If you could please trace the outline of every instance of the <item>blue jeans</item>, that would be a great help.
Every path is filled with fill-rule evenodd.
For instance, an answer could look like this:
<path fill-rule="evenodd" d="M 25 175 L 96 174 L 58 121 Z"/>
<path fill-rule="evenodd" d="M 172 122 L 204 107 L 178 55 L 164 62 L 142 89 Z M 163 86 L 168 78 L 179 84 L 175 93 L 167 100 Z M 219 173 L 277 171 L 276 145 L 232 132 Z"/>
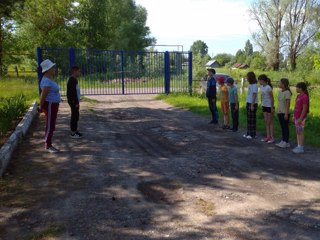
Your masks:
<path fill-rule="evenodd" d="M 215 123 L 218 123 L 218 119 L 219 119 L 218 113 L 216 105 L 216 98 L 214 98 L 208 97 L 208 102 L 209 108 L 211 112 L 212 117 L 212 121 Z"/>

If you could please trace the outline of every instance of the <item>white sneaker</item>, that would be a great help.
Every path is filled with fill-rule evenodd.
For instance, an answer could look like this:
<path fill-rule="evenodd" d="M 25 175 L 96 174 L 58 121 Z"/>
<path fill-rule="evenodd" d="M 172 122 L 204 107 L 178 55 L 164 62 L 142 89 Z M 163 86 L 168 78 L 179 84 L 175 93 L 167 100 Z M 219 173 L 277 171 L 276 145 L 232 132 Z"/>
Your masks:
<path fill-rule="evenodd" d="M 299 153 L 304 153 L 304 149 L 303 146 L 298 146 L 292 150 L 293 152 L 298 154 Z"/>
<path fill-rule="evenodd" d="M 285 142 L 286 146 L 286 148 L 290 148 L 290 143 Z"/>
<path fill-rule="evenodd" d="M 281 149 L 284 144 L 284 141 L 281 140 L 279 143 L 275 144 L 277 147 L 281 147 Z"/>
<path fill-rule="evenodd" d="M 52 153 L 56 153 L 60 151 L 59 150 L 52 146 L 48 148 L 47 147 L 48 152 Z"/>
<path fill-rule="evenodd" d="M 247 135 L 246 137 L 247 139 L 251 139 L 253 138 L 249 135 Z"/>
<path fill-rule="evenodd" d="M 268 142 L 270 138 L 268 137 L 264 138 L 263 139 L 262 137 L 261 142 Z"/>

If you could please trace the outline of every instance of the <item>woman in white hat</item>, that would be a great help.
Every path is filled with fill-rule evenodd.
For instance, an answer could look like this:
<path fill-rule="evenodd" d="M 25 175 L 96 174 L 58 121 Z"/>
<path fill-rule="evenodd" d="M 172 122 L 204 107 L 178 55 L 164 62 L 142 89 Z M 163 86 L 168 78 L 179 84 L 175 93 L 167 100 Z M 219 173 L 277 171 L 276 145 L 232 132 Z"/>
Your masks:
<path fill-rule="evenodd" d="M 47 58 L 40 64 L 42 69 L 43 77 L 40 83 L 41 92 L 40 101 L 40 111 L 45 113 L 46 118 L 45 137 L 45 146 L 48 151 L 52 153 L 60 152 L 59 150 L 52 146 L 52 138 L 56 123 L 57 116 L 59 105 L 61 99 L 58 84 L 53 80 L 56 73 L 55 64 Z"/>

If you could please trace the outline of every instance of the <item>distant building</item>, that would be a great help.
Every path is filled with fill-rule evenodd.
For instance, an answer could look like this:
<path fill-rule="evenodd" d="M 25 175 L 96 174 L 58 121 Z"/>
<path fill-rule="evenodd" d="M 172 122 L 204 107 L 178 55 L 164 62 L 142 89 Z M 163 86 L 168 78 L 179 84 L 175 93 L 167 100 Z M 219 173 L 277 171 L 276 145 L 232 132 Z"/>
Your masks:
<path fill-rule="evenodd" d="M 209 60 L 211 61 L 207 62 L 205 66 L 207 67 L 218 68 L 221 66 L 217 60 Z"/>
<path fill-rule="evenodd" d="M 245 69 L 249 68 L 249 65 L 240 63 L 235 63 L 232 67 L 232 69 Z"/>

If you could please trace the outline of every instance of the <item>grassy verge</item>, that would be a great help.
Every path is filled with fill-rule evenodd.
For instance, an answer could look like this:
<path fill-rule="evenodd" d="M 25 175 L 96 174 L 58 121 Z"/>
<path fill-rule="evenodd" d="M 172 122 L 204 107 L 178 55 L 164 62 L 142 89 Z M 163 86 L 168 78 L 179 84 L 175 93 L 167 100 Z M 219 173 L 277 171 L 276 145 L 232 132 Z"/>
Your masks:
<path fill-rule="evenodd" d="M 36 78 L 29 77 L 25 78 L 26 77 L 21 78 L 8 77 L 0 79 L 0 124 L 0 145 L 6 136 L 8 132 L 16 127 L 16 123 L 19 119 L 25 112 L 29 105 L 34 101 L 38 99 L 38 86 Z"/>
<path fill-rule="evenodd" d="M 211 114 L 208 108 L 207 100 L 205 96 L 196 94 L 192 96 L 186 94 L 179 94 L 159 95 L 158 98 L 164 100 L 170 104 L 174 106 L 189 110 L 195 113 L 203 116 L 207 116 L 209 120 Z M 310 95 L 310 113 L 306 122 L 305 131 L 305 140 L 306 144 L 320 147 L 320 139 L 318 135 L 320 132 L 320 102 L 318 101 L 319 97 L 320 89 L 317 88 L 312 91 Z M 245 98 L 245 94 L 239 95 L 240 103 L 240 107 L 239 116 L 240 126 L 245 132 L 246 126 L 246 117 Z M 257 116 L 257 131 L 261 134 L 265 134 L 265 127 L 261 105 L 258 107 Z M 281 132 L 279 123 L 276 114 L 274 116 L 275 133 L 275 137 L 280 140 L 281 137 Z M 290 142 L 296 142 L 295 128 L 293 124 L 290 124 Z M 294 91 L 291 102 L 291 113 L 294 106 L 296 95 Z M 218 98 L 217 105 L 219 112 L 220 122 L 222 122 L 222 117 L 220 109 L 220 102 Z M 275 101 L 277 107 L 278 89 L 274 89 Z M 260 101 L 260 95 L 259 98 Z"/>

